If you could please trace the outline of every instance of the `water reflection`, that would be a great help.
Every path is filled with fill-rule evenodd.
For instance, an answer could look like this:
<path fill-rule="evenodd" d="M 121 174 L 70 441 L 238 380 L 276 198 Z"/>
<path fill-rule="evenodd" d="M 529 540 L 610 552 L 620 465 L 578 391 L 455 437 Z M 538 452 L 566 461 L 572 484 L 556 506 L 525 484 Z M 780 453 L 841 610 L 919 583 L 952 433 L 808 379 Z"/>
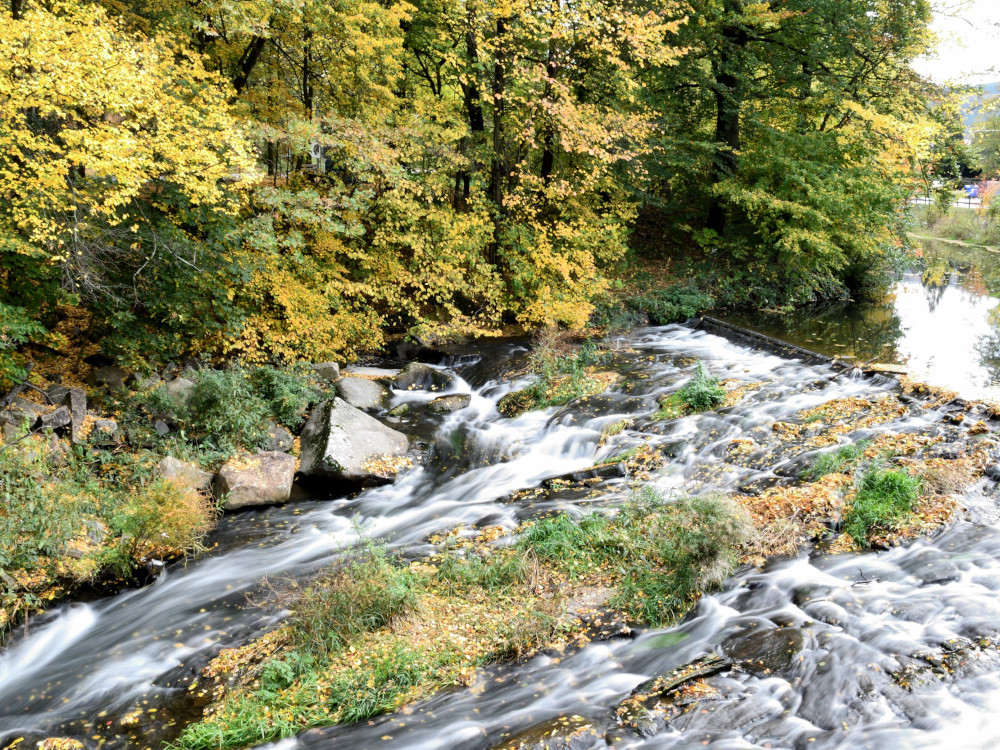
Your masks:
<path fill-rule="evenodd" d="M 757 313 L 727 313 L 723 318 L 828 355 L 851 358 L 858 361 L 905 365 L 913 376 L 931 383 L 956 390 L 967 396 L 1000 399 L 1000 253 L 932 241 L 923 241 L 914 265 L 884 300 L 821 306 L 784 315 Z"/>

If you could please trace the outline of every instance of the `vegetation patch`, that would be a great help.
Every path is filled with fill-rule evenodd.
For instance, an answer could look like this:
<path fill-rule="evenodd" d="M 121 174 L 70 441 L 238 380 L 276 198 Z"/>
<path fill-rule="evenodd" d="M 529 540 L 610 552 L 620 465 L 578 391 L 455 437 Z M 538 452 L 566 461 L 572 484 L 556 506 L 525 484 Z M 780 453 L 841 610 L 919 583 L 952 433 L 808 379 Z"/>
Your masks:
<path fill-rule="evenodd" d="M 876 531 L 894 526 L 913 510 L 920 492 L 921 480 L 904 471 L 884 469 L 877 465 L 872 465 L 859 477 L 856 492 L 843 518 L 843 530 L 862 548 L 868 548 Z"/>
<path fill-rule="evenodd" d="M 674 419 L 686 415 L 710 410 L 722 404 L 726 398 L 726 392 L 717 380 L 708 375 L 699 362 L 694 378 L 677 391 L 661 399 L 659 403 L 659 409 L 650 417 L 655 421 Z"/>

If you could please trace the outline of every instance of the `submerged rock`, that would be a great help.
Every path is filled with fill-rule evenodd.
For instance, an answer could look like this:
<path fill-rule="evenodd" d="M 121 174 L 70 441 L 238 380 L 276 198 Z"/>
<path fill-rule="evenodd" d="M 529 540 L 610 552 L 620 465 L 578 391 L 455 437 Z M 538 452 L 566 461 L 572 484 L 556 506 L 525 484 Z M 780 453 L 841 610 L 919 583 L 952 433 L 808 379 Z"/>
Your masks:
<path fill-rule="evenodd" d="M 471 394 L 454 394 L 437 398 L 430 402 L 427 406 L 428 411 L 440 414 L 453 412 L 467 407 L 471 402 Z"/>
<path fill-rule="evenodd" d="M 744 669 L 755 674 L 764 674 L 781 673 L 790 667 L 794 657 L 805 648 L 805 636 L 802 631 L 795 628 L 773 628 L 762 630 L 755 630 L 748 634 L 740 634 L 722 644 L 723 653 Z"/>
<path fill-rule="evenodd" d="M 393 474 L 386 459 L 404 456 L 409 446 L 407 437 L 352 406 L 339 397 L 318 406 L 313 412 L 302 431 L 300 471 L 304 476 L 312 478 L 329 478 L 363 486 L 382 484 L 390 482 Z"/>
<path fill-rule="evenodd" d="M 355 408 L 367 410 L 381 408 L 389 397 L 389 390 L 379 383 L 361 377 L 345 377 L 338 381 L 336 388 L 337 394 L 347 403 Z"/>
<path fill-rule="evenodd" d="M 225 498 L 225 510 L 232 510 L 245 507 L 262 506 L 285 502 L 289 499 L 294 478 L 296 461 L 294 457 L 283 453 L 268 451 L 249 456 L 241 456 L 227 462 L 220 470 L 214 481 L 214 493 L 217 499 Z"/>

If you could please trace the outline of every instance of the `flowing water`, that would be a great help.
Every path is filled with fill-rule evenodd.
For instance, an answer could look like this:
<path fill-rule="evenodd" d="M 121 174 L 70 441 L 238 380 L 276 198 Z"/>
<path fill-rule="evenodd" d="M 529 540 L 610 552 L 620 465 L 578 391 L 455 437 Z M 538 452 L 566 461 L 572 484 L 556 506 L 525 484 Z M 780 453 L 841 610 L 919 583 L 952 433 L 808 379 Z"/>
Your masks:
<path fill-rule="evenodd" d="M 153 585 L 93 602 L 66 604 L 37 620 L 0 655 L 0 743 L 54 735 L 77 737 L 89 746 L 140 747 L 170 733 L 163 725 L 181 715 L 186 687 L 211 654 L 273 628 L 281 613 L 246 605 L 246 597 L 265 577 L 304 576 L 337 559 L 362 530 L 415 557 L 429 550 L 428 534 L 455 527 L 515 526 L 525 519 L 553 509 L 576 513 L 621 503 L 630 491 L 625 479 L 612 477 L 596 487 L 545 492 L 522 500 L 512 492 L 594 466 L 594 462 L 647 440 L 671 458 L 653 480 L 663 491 L 744 488 L 793 481 L 803 448 L 782 446 L 763 469 L 728 462 L 725 448 L 732 440 L 750 435 L 764 439 L 774 422 L 838 397 L 880 395 L 894 388 L 889 379 L 861 379 L 825 366 L 810 366 L 744 348 L 703 332 L 671 326 L 641 329 L 612 344 L 624 385 L 572 407 L 531 412 L 512 420 L 498 415 L 495 402 L 513 387 L 496 375 L 525 351 L 514 344 L 493 345 L 479 358 L 457 360 L 455 390 L 474 393 L 470 407 L 443 417 L 417 416 L 396 425 L 429 444 L 427 461 L 406 472 L 392 485 L 331 501 L 310 500 L 224 518 L 211 556 L 168 567 Z M 937 538 L 881 554 L 830 556 L 816 553 L 743 571 L 675 628 L 642 632 L 636 638 L 594 643 L 568 655 L 550 654 L 485 671 L 472 688 L 443 693 L 407 712 L 357 726 L 323 729 L 278 744 L 283 748 L 491 748 L 508 737 L 572 713 L 607 722 L 610 709 L 644 680 L 710 652 L 731 635 L 749 628 L 796 627 L 807 643 L 793 669 L 778 675 L 735 674 L 715 679 L 719 695 L 643 739 L 596 741 L 583 747 L 849 748 L 990 747 L 999 743 L 1000 667 L 985 654 L 947 680 L 929 680 L 909 693 L 886 676 L 908 655 L 955 639 L 988 636 L 1000 629 L 1000 522 L 987 481 L 963 498 L 967 516 Z M 765 384 L 734 407 L 656 425 L 641 419 L 656 409 L 656 399 L 690 379 L 699 360 L 717 377 Z M 902 418 L 874 429 L 935 435 L 949 432 L 940 410 L 912 406 Z M 634 428 L 600 446 L 601 427 L 625 417 L 638 417 Z M 147 708 L 136 734 L 121 737 L 116 718 L 136 708 Z M 428 400 L 429 394 L 397 392 L 394 403 Z M 855 585 L 860 567 L 869 582 Z"/>

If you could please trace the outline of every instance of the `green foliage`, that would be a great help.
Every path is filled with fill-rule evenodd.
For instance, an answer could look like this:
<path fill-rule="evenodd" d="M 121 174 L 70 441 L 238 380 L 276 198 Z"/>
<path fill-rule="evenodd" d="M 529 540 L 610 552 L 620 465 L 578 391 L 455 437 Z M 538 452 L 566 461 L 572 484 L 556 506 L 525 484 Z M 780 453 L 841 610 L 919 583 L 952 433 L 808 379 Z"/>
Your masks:
<path fill-rule="evenodd" d="M 507 394 L 498 401 L 498 410 L 506 416 L 515 417 L 527 411 L 566 404 L 578 398 L 605 390 L 605 384 L 600 380 L 588 374 L 586 369 L 592 365 L 606 361 L 608 354 L 599 352 L 595 344 L 589 340 L 566 353 L 560 353 L 555 347 L 541 343 L 532 354 L 531 366 L 538 374 L 537 380 L 527 388 Z"/>
<path fill-rule="evenodd" d="M 886 470 L 877 465 L 871 465 L 860 477 L 857 483 L 855 496 L 843 518 L 842 528 L 861 548 L 869 547 L 873 531 L 889 529 L 912 510 L 920 492 L 921 479 L 900 470 Z"/>
<path fill-rule="evenodd" d="M 865 452 L 870 445 L 870 441 L 864 440 L 842 446 L 832 452 L 823 453 L 802 473 L 802 477 L 811 481 L 815 481 L 826 475 L 853 469 L 863 458 Z"/>
<path fill-rule="evenodd" d="M 0 302 L 0 393 L 4 392 L 16 382 L 24 378 L 27 372 L 22 361 L 17 355 L 18 347 L 45 334 L 45 328 L 30 316 L 25 308 L 8 305 Z"/>
<path fill-rule="evenodd" d="M 647 313 L 651 322 L 656 325 L 663 325 L 685 321 L 712 307 L 714 301 L 712 297 L 690 284 L 657 289 L 630 298 L 625 302 L 630 309 Z"/>
<path fill-rule="evenodd" d="M 699 362 L 694 378 L 677 391 L 660 400 L 660 409 L 650 417 L 655 421 L 676 418 L 687 414 L 710 410 L 724 402 L 725 394 L 718 381 L 707 374 Z"/>
<path fill-rule="evenodd" d="M 618 592 L 611 603 L 643 622 L 656 626 L 670 622 L 682 616 L 705 590 L 717 585 L 730 573 L 737 558 L 736 548 L 749 537 L 749 526 L 744 514 L 727 498 L 721 496 L 684 498 L 671 502 L 646 488 L 614 517 L 591 514 L 576 521 L 566 514 L 543 520 L 532 527 L 520 542 L 520 546 L 576 575 L 606 570 L 617 579 Z"/>
<path fill-rule="evenodd" d="M 308 587 L 296 592 L 291 604 L 292 612 L 289 621 L 295 647 L 319 657 L 325 657 L 341 649 L 355 635 L 385 627 L 394 619 L 412 610 L 416 603 L 419 580 L 409 569 L 398 566 L 390 558 L 384 545 L 366 541 L 355 557 L 342 569 L 311 583 Z"/>
<path fill-rule="evenodd" d="M 452 553 L 444 556 L 438 567 L 438 579 L 447 584 L 446 590 L 454 594 L 474 588 L 480 588 L 495 594 L 504 594 L 522 585 L 531 578 L 535 561 L 533 555 L 519 554 L 495 554 L 487 556 L 476 554 L 460 555 Z"/>

